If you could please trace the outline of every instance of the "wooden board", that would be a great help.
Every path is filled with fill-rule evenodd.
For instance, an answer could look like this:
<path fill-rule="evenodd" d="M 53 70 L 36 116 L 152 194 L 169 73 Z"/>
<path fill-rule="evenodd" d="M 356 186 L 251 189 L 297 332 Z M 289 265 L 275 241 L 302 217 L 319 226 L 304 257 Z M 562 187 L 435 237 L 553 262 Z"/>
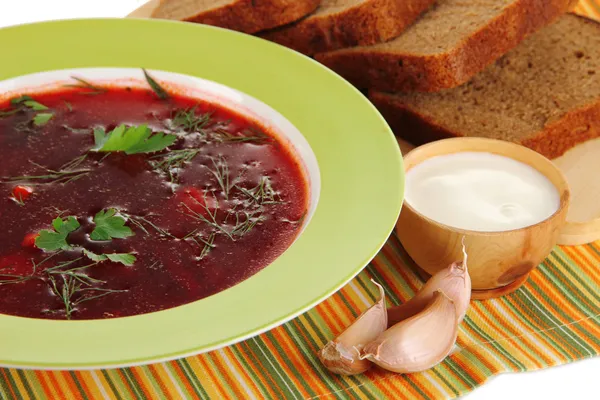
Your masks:
<path fill-rule="evenodd" d="M 595 139 L 579 145 L 553 161 L 564 173 L 570 186 L 572 197 L 566 225 L 562 229 L 558 244 L 570 245 L 586 244 L 600 239 L 600 139 Z"/>

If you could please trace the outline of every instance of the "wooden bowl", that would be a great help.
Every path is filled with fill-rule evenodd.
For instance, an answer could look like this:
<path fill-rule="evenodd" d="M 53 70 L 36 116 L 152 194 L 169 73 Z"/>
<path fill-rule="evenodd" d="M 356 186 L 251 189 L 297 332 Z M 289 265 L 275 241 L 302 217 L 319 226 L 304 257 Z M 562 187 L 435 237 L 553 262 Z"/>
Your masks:
<path fill-rule="evenodd" d="M 525 147 L 509 142 L 480 138 L 453 138 L 434 142 L 418 147 L 407 154 L 404 158 L 405 169 L 407 172 L 416 165 L 432 157 L 462 152 L 486 152 L 508 157 L 531 166 L 547 177 L 558 189 L 560 196 L 560 207 L 552 216 L 541 222 L 524 228 L 499 232 L 473 231 L 451 227 L 437 222 L 419 213 L 405 201 L 396 227 L 397 233 L 406 251 L 421 269 L 431 275 L 446 267 L 452 262 L 462 260 L 462 240 L 464 236 L 473 291 L 473 298 L 481 299 L 500 296 L 515 290 L 526 280 L 529 273 L 547 257 L 557 242 L 560 230 L 566 220 L 570 196 L 568 184 L 561 171 L 547 158 Z"/>

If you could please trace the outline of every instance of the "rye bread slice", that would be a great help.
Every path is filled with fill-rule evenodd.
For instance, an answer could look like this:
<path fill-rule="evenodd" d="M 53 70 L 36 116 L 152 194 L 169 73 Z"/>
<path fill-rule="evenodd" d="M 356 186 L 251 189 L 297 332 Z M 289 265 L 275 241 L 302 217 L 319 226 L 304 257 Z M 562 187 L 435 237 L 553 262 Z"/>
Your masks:
<path fill-rule="evenodd" d="M 556 22 L 530 37 L 462 86 L 435 93 L 399 93 L 393 94 L 371 91 L 369 96 L 397 134 L 412 143 L 418 144 L 449 137 L 484 137 L 516 142 L 532 149 L 551 159 L 558 157 L 577 144 L 600 136 L 600 24 L 586 18 L 573 15 L 565 15 Z"/>
<path fill-rule="evenodd" d="M 313 12 L 322 0 L 162 0 L 150 16 L 153 18 L 178 20 L 199 23 L 221 27 L 246 33 L 254 33 L 293 22 Z"/>
<path fill-rule="evenodd" d="M 347 79 L 356 86 L 389 91 L 435 91 L 460 85 L 518 44 L 527 36 L 554 21 L 574 5 L 575 0 L 438 0 L 436 4 L 395 40 L 371 46 L 361 46 L 316 54 L 315 58 Z"/>
<path fill-rule="evenodd" d="M 370 45 L 386 41 L 399 35 L 420 15 L 433 4 L 436 0 L 323 0 L 315 12 L 297 22 L 258 34 L 262 37 L 293 49 L 307 55 L 360 45 Z"/>

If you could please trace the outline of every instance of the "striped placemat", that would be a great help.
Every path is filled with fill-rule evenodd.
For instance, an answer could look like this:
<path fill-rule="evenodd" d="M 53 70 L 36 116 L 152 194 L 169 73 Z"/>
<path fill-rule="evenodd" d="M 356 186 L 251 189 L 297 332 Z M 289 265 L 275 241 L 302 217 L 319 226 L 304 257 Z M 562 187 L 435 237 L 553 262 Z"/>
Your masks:
<path fill-rule="evenodd" d="M 343 377 L 327 373 L 316 357 L 316 351 L 350 324 L 365 308 L 376 300 L 378 292 L 370 280 L 374 279 L 385 287 L 389 305 L 402 303 L 414 295 L 422 283 L 410 267 L 410 263 L 397 238 L 393 234 L 383 249 L 364 271 L 337 293 L 305 314 L 269 332 L 236 345 L 206 354 L 170 362 L 140 367 L 109 370 L 62 372 L 25 371 L 14 369 L 0 369 L 0 399 L 90 399 L 329 399 L 364 398 L 447 399 L 459 397 L 485 382 L 489 377 L 504 372 L 515 372 L 545 368 L 600 355 L 600 241 L 586 246 L 557 247 L 544 263 L 533 272 L 527 283 L 516 292 L 500 299 L 473 302 L 461 327 L 456 351 L 440 365 L 423 373 L 400 375 L 374 369 L 361 376 Z M 576 12 L 600 19 L 600 0 L 586 0 L 577 5 Z"/>

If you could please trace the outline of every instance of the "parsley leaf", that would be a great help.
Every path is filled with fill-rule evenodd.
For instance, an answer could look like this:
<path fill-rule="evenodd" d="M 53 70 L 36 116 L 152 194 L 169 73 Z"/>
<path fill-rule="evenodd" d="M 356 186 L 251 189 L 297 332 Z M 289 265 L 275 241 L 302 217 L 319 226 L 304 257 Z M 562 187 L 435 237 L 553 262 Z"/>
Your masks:
<path fill-rule="evenodd" d="M 126 220 L 124 217 L 117 215 L 117 210 L 111 207 L 110 209 L 102 210 L 95 215 L 94 222 L 96 226 L 89 237 L 93 240 L 111 240 L 115 238 L 125 238 L 134 235 L 130 227 L 125 226 Z"/>
<path fill-rule="evenodd" d="M 26 101 L 33 101 L 33 98 L 27 95 L 22 95 L 22 96 L 15 98 L 11 99 L 10 103 L 14 106 L 17 105 L 18 105 Z"/>
<path fill-rule="evenodd" d="M 94 253 L 84 248 L 83 251 L 84 255 L 91 260 L 95 262 L 100 262 L 106 260 L 107 258 L 106 256 L 102 254 L 100 255 Z"/>
<path fill-rule="evenodd" d="M 95 128 L 94 133 L 95 145 L 92 150 L 100 152 L 105 152 L 122 151 L 129 155 L 133 154 L 154 152 L 162 150 L 174 143 L 177 138 L 177 135 L 165 134 L 161 132 L 153 134 L 151 129 L 144 125 L 128 127 L 124 125 L 120 125 L 107 134 L 103 128 Z"/>
<path fill-rule="evenodd" d="M 107 260 L 111 260 L 109 261 L 121 263 L 126 266 L 132 266 L 137 259 L 133 254 L 127 253 L 123 253 L 101 254 L 99 255 L 87 250 L 88 249 L 83 249 L 84 255 L 93 261 L 97 262 L 101 262 Z"/>
<path fill-rule="evenodd" d="M 53 117 L 54 115 L 51 113 L 39 113 L 34 116 L 33 120 L 33 124 L 36 126 L 42 126 L 49 122 Z"/>
<path fill-rule="evenodd" d="M 25 105 L 33 110 L 38 111 L 46 110 L 49 108 L 48 107 L 36 101 L 32 100 L 27 100 L 23 102 Z"/>
<path fill-rule="evenodd" d="M 52 223 L 54 230 L 41 230 L 38 237 L 36 238 L 35 243 L 38 248 L 48 251 L 53 251 L 61 249 L 67 249 L 71 246 L 66 241 L 68 234 L 78 229 L 80 225 L 76 218 L 72 216 L 70 216 L 65 219 L 58 217 L 54 219 Z"/>
<path fill-rule="evenodd" d="M 114 262 L 118 262 L 123 264 L 126 266 L 133 266 L 137 258 L 132 254 L 124 253 L 113 253 L 111 254 L 104 254 L 108 259 Z"/>

